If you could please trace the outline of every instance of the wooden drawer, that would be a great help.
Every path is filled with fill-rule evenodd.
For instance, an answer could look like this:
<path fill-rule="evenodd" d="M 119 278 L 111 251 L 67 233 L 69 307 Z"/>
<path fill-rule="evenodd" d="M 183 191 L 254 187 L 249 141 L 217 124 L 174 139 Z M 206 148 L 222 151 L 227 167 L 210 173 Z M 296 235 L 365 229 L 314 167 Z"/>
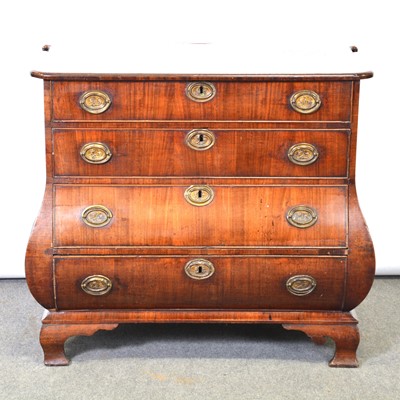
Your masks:
<path fill-rule="evenodd" d="M 188 98 L 186 94 L 187 82 L 103 82 L 99 81 L 87 82 L 70 82 L 52 82 L 52 120 L 151 120 L 224 120 L 319 121 L 350 121 L 352 93 L 352 82 L 343 81 L 321 82 L 212 82 L 216 90 L 215 96 L 208 102 L 196 102 Z M 294 94 L 304 90 L 313 91 L 319 95 L 321 104 L 318 110 L 310 114 L 303 114 L 296 111 L 290 106 L 290 100 Z M 106 111 L 98 114 L 93 114 L 82 109 L 80 105 L 81 96 L 89 91 L 102 91 L 109 97 L 110 103 Z"/>
<path fill-rule="evenodd" d="M 185 197 L 188 186 L 99 186 L 57 185 L 55 189 L 54 210 L 54 243 L 56 247 L 71 246 L 282 246 L 321 247 L 347 247 L 347 186 L 211 186 L 215 198 L 207 205 L 196 206 L 189 203 Z M 306 221 L 313 216 L 313 209 L 317 217 L 315 224 L 308 227 L 296 227 L 289 224 L 287 217 L 293 207 L 308 206 L 307 210 L 296 212 L 297 217 Z M 97 223 L 105 221 L 107 225 L 100 227 L 87 226 L 82 217 L 84 210 L 93 212 L 88 220 Z M 105 206 L 113 216 L 107 220 L 107 212 L 86 208 L 95 205 Z M 203 187 L 201 201 L 209 200 L 210 187 Z M 191 189 L 194 196 L 198 195 L 195 187 Z"/>
<path fill-rule="evenodd" d="M 53 134 L 54 172 L 56 176 L 195 176 L 232 177 L 236 176 L 251 177 L 343 177 L 347 176 L 347 162 L 349 131 L 345 130 L 334 131 L 328 130 L 321 131 L 253 130 L 216 130 L 212 131 L 196 130 L 136 130 L 54 129 Z M 86 156 L 87 151 L 96 152 Z"/>
<path fill-rule="evenodd" d="M 192 308 L 245 309 L 257 308 L 262 309 L 290 309 L 294 310 L 309 309 L 342 309 L 346 264 L 346 257 L 209 257 L 205 258 L 167 257 L 67 257 L 55 259 L 55 284 L 57 308 L 61 310 L 76 309 Z M 204 279 L 192 279 L 185 271 L 186 264 L 193 265 L 199 260 L 211 262 L 214 271 L 212 275 Z M 287 286 L 304 292 L 293 294 L 287 290 Z M 82 283 L 85 288 L 89 293 L 82 289 Z M 299 276 L 309 277 L 304 279 Z"/>

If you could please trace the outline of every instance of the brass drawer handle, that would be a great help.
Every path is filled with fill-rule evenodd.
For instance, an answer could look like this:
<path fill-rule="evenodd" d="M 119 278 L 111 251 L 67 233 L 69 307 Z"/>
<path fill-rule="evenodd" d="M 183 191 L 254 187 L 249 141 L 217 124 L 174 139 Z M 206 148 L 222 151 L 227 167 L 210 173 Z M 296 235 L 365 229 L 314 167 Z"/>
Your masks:
<path fill-rule="evenodd" d="M 84 161 L 93 164 L 103 164 L 109 161 L 112 156 L 112 154 L 108 146 L 103 143 L 99 142 L 91 142 L 83 145 L 80 151 L 80 155 Z"/>
<path fill-rule="evenodd" d="M 304 166 L 309 165 L 318 160 L 319 154 L 315 146 L 311 144 L 305 143 L 299 143 L 290 147 L 287 154 L 290 161 L 295 164 Z"/>
<path fill-rule="evenodd" d="M 212 83 L 208 82 L 191 82 L 186 87 L 186 96 L 191 100 L 197 102 L 207 102 L 213 99 L 216 93 L 216 88 Z"/>
<path fill-rule="evenodd" d="M 110 223 L 113 216 L 111 211 L 107 207 L 100 205 L 93 205 L 86 208 L 82 211 L 82 219 L 85 224 L 91 227 L 99 228 L 105 226 Z"/>
<path fill-rule="evenodd" d="M 209 150 L 214 144 L 215 142 L 215 137 L 214 133 L 206 129 L 196 129 L 189 132 L 186 137 L 185 140 L 186 145 L 192 149 L 199 151 Z"/>
<path fill-rule="evenodd" d="M 214 265 L 210 261 L 203 259 L 195 259 L 190 261 L 186 264 L 184 269 L 186 274 L 191 278 L 197 280 L 201 280 L 206 279 L 210 277 L 214 274 L 215 270 Z"/>
<path fill-rule="evenodd" d="M 86 111 L 92 114 L 99 114 L 105 112 L 110 106 L 112 102 L 110 96 L 106 93 L 102 91 L 86 91 L 80 96 L 79 103 L 81 108 Z"/>
<path fill-rule="evenodd" d="M 319 95 L 315 92 L 310 90 L 302 90 L 297 92 L 296 92 L 291 96 L 290 100 L 290 104 L 293 109 L 298 112 L 304 114 L 308 114 L 312 113 L 316 111 L 320 108 L 321 104 L 321 100 Z"/>
<path fill-rule="evenodd" d="M 297 275 L 289 278 L 286 283 L 286 287 L 289 292 L 294 295 L 299 296 L 304 296 L 310 294 L 315 288 L 317 284 L 316 280 L 312 276 L 306 275 Z"/>
<path fill-rule="evenodd" d="M 81 287 L 83 291 L 90 295 L 97 296 L 104 295 L 109 292 L 112 288 L 112 283 L 110 279 L 105 276 L 101 275 L 92 275 L 85 278 L 81 283 Z"/>
<path fill-rule="evenodd" d="M 312 226 L 316 223 L 318 218 L 316 210 L 312 208 L 307 206 L 300 205 L 294 207 L 289 210 L 286 217 L 289 224 L 298 228 L 307 228 Z"/>
<path fill-rule="evenodd" d="M 185 190 L 184 195 L 185 198 L 188 203 L 195 206 L 204 206 L 209 204 L 213 201 L 214 197 L 214 192 L 212 188 L 208 186 L 204 185 L 193 185 Z"/>

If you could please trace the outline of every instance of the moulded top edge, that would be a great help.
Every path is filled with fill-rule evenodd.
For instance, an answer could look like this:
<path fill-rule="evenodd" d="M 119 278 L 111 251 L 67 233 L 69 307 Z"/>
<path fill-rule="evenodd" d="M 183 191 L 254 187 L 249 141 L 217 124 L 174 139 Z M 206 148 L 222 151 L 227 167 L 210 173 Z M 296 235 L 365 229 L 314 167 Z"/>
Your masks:
<path fill-rule="evenodd" d="M 373 77 L 373 72 L 370 71 L 358 73 L 351 73 L 333 74 L 325 73 L 321 74 L 315 73 L 311 74 L 141 74 L 119 73 L 70 73 L 48 72 L 32 71 L 30 76 L 49 81 L 147 81 L 191 81 L 195 80 L 216 81 L 251 81 L 255 82 L 270 81 L 357 81 L 363 79 L 367 79 Z"/>

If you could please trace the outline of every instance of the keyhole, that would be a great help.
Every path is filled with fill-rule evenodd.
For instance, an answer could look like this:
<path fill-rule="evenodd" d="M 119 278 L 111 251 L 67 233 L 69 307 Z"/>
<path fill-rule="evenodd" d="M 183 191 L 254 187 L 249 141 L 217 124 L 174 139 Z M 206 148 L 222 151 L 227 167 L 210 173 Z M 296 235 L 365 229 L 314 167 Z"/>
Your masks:
<path fill-rule="evenodd" d="M 199 141 L 201 144 L 204 140 L 204 136 L 205 135 L 201 134 L 199 136 Z"/>
<path fill-rule="evenodd" d="M 205 92 L 204 91 L 203 85 L 200 85 L 199 87 L 199 91 L 201 95 Z"/>
<path fill-rule="evenodd" d="M 202 198 L 202 190 L 198 190 L 198 197 L 199 199 Z"/>
<path fill-rule="evenodd" d="M 198 274 L 202 274 L 203 271 L 202 266 L 199 266 L 197 272 Z"/>

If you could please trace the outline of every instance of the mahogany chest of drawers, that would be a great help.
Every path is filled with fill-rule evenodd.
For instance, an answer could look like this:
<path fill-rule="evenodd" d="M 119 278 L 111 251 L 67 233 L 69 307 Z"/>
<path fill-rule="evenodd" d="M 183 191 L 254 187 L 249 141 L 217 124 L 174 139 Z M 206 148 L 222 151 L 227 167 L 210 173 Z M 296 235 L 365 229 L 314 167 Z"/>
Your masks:
<path fill-rule="evenodd" d="M 64 341 L 72 335 L 90 335 L 101 329 L 112 330 L 121 323 L 138 322 L 244 323 L 283 324 L 284 328 L 302 330 L 318 344 L 327 336 L 336 341 L 336 352 L 330 366 L 357 366 L 356 351 L 359 340 L 357 321 L 350 313 L 366 296 L 372 284 L 374 273 L 373 246 L 358 205 L 354 180 L 360 79 L 372 77 L 372 73 L 325 75 L 178 75 L 64 74 L 32 72 L 33 76 L 44 80 L 46 137 L 47 185 L 42 208 L 31 235 L 26 258 L 26 276 L 32 295 L 47 310 L 42 322 L 41 341 L 47 365 L 65 365 Z"/>

